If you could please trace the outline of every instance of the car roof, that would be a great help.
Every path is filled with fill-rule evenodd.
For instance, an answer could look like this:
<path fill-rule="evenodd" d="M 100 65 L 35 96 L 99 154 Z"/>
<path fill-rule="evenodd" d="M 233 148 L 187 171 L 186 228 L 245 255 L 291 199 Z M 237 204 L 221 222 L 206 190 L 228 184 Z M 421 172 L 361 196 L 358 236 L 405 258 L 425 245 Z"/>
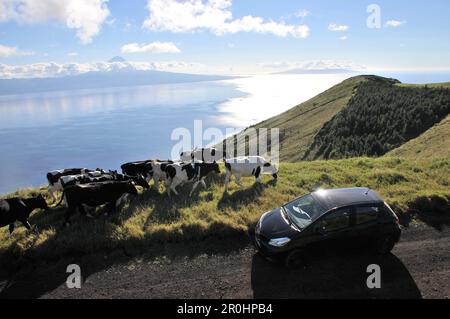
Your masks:
<path fill-rule="evenodd" d="M 336 208 L 355 205 L 362 205 L 369 204 L 382 205 L 384 202 L 382 198 L 376 193 L 368 188 L 356 187 L 358 188 L 351 188 L 325 189 L 320 189 L 313 192 L 311 194 L 327 211 L 331 209 Z"/>

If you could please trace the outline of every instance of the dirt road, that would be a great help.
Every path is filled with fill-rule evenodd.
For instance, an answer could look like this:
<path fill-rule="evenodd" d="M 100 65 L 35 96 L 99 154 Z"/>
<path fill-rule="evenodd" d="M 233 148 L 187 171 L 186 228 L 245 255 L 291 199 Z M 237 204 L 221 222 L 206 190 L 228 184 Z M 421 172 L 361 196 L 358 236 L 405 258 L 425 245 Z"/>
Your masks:
<path fill-rule="evenodd" d="M 67 262 L 77 262 L 77 260 L 62 261 L 42 269 L 43 265 L 34 267 L 34 272 L 27 269 L 6 281 L 0 281 L 0 297 L 83 298 L 450 298 L 450 227 L 445 227 L 440 231 L 424 224 L 420 224 L 404 229 L 401 241 L 390 255 L 381 257 L 362 253 L 361 250 L 326 252 L 312 256 L 306 268 L 295 270 L 288 270 L 281 265 L 270 263 L 258 256 L 253 247 L 245 243 L 237 250 L 214 254 L 202 254 L 192 257 L 150 257 L 100 256 L 79 261 L 84 279 L 81 289 L 68 289 L 65 284 Z M 366 269 L 369 264 L 380 264 L 382 285 L 380 289 L 368 289 L 366 285 L 367 274 Z"/>

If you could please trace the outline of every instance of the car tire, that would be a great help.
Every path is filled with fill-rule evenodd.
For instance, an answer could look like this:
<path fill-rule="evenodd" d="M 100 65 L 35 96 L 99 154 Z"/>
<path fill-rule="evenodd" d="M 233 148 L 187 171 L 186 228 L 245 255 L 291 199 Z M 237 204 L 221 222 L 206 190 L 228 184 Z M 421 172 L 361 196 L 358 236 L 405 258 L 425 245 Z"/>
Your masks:
<path fill-rule="evenodd" d="M 285 266 L 290 269 L 296 269 L 304 267 L 306 264 L 306 259 L 305 254 L 303 250 L 294 250 L 289 253 L 288 254 L 285 259 Z"/>
<path fill-rule="evenodd" d="M 394 247 L 396 242 L 393 236 L 388 235 L 388 236 L 381 237 L 376 240 L 375 245 L 375 250 L 378 254 L 383 255 L 389 254 L 391 252 Z"/>

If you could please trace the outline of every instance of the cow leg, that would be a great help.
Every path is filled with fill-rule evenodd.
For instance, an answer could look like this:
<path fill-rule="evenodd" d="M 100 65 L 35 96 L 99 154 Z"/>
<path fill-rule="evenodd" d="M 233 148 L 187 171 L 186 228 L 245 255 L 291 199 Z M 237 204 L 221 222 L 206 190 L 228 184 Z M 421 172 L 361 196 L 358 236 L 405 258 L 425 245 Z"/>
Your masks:
<path fill-rule="evenodd" d="M 261 179 L 261 166 L 259 166 L 256 168 L 255 175 L 256 181 L 254 182 L 259 183 L 260 183 Z"/>
<path fill-rule="evenodd" d="M 180 183 L 180 181 L 176 179 L 173 179 L 171 185 L 169 189 L 175 193 L 175 195 L 179 196 L 177 195 L 179 195 L 177 191 L 176 192 L 176 188 Z"/>
<path fill-rule="evenodd" d="M 12 222 L 9 226 L 9 233 L 12 234 L 15 228 L 14 222 L 13 224 Z"/>
<path fill-rule="evenodd" d="M 200 182 L 201 181 L 196 181 L 193 186 L 192 191 L 191 189 L 190 196 L 191 196 L 197 187 Z"/>
<path fill-rule="evenodd" d="M 87 216 L 87 213 L 85 208 L 84 205 L 80 205 L 78 209 L 80 214 L 84 216 Z"/>
<path fill-rule="evenodd" d="M 241 180 L 241 175 L 237 175 L 235 176 L 236 178 L 236 182 L 241 188 L 243 186 Z"/>
<path fill-rule="evenodd" d="M 206 190 L 207 186 L 204 179 L 202 179 L 201 182 L 204 188 L 205 188 Z"/>
<path fill-rule="evenodd" d="M 69 207 L 66 212 L 65 220 L 64 222 L 64 226 L 69 226 L 70 224 L 70 219 L 73 214 L 75 209 L 70 207 Z"/>
<path fill-rule="evenodd" d="M 50 186 L 48 188 L 49 195 L 50 194 L 54 201 L 58 200 L 57 199 L 55 194 L 55 190 L 54 187 Z"/>
<path fill-rule="evenodd" d="M 154 185 L 156 189 L 157 191 L 159 187 L 159 176 L 155 176 L 153 177 L 154 183 Z"/>
<path fill-rule="evenodd" d="M 116 210 L 118 209 L 120 205 L 121 205 L 125 202 L 127 198 L 127 194 L 125 194 L 123 195 L 116 200 L 114 208 Z"/>
<path fill-rule="evenodd" d="M 174 192 L 176 196 L 177 195 L 178 196 L 179 195 L 177 191 L 176 190 L 176 185 L 171 185 L 170 190 Z"/>
<path fill-rule="evenodd" d="M 228 189 L 228 185 L 230 181 L 231 177 L 231 172 L 227 170 L 226 172 L 225 181 L 225 191 L 229 190 Z"/>

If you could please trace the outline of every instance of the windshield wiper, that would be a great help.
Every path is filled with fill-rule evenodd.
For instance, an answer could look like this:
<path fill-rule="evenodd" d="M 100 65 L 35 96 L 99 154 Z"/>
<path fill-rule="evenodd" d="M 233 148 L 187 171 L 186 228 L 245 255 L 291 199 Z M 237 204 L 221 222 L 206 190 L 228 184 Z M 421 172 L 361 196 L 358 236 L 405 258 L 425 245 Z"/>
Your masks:
<path fill-rule="evenodd" d="M 289 215 L 289 214 L 284 207 L 281 207 L 281 210 L 284 217 L 285 215 L 285 218 L 288 222 L 289 225 L 292 226 L 299 231 L 302 229 L 296 224 L 296 223 L 292 221 Z"/>
<path fill-rule="evenodd" d="M 281 207 L 281 210 L 283 215 L 288 222 L 290 226 L 291 225 L 293 224 L 293 223 L 290 218 L 288 213 L 286 211 L 284 207 Z"/>

